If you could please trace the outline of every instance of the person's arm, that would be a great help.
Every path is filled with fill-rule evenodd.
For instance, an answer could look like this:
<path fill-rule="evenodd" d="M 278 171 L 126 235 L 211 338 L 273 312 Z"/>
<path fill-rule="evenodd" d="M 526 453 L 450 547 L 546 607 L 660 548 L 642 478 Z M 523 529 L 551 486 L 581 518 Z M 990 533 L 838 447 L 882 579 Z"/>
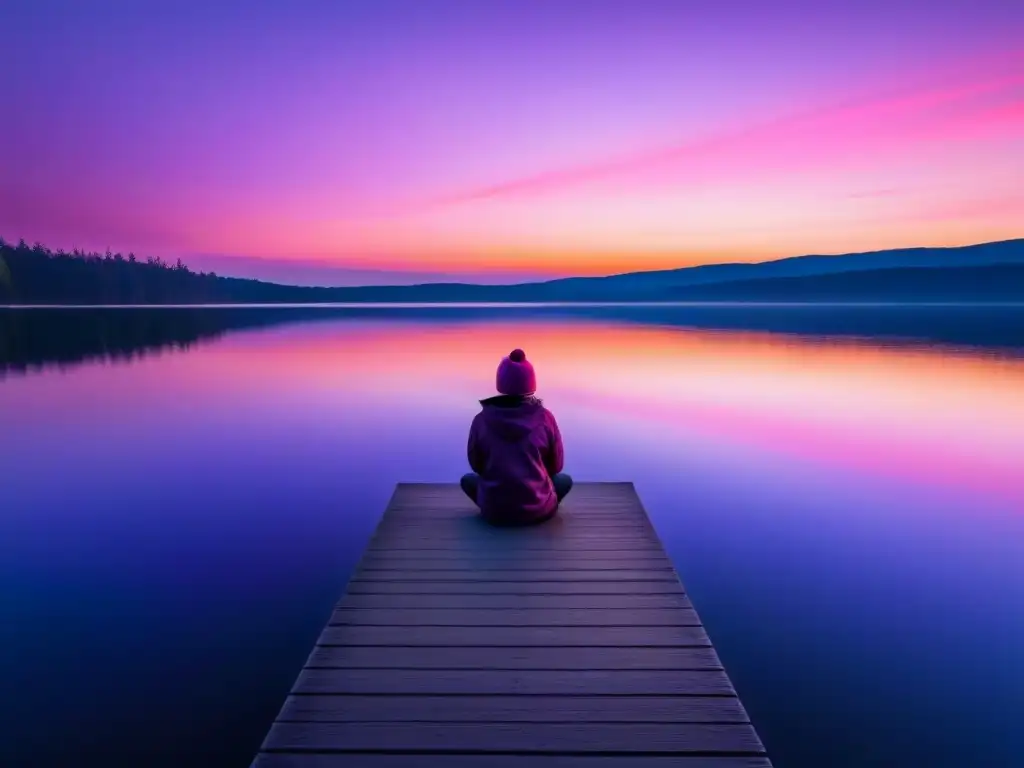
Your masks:
<path fill-rule="evenodd" d="M 548 449 L 544 457 L 545 466 L 549 474 L 552 476 L 563 471 L 564 465 L 564 453 L 562 440 L 558 426 L 554 416 L 548 411 L 548 422 L 550 431 L 549 444 Z"/>
<path fill-rule="evenodd" d="M 478 474 L 481 474 L 486 463 L 486 457 L 484 447 L 479 437 L 478 432 L 479 417 L 475 417 L 470 428 L 467 449 L 467 458 L 471 469 Z"/>

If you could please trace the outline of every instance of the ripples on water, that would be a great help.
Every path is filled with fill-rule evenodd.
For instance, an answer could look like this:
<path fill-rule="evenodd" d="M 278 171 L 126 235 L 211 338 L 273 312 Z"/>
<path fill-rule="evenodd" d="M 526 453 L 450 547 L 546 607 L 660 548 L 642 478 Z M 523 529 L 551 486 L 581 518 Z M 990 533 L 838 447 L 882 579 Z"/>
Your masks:
<path fill-rule="evenodd" d="M 0 642 L 2 765 L 80 764 L 88 758 L 155 766 L 247 765 L 341 590 L 396 481 L 451 480 L 463 471 L 465 431 L 502 353 L 522 345 L 537 366 L 543 395 L 562 423 L 570 469 L 578 479 L 633 479 L 769 749 L 780 766 L 1012 766 L 1024 750 L 1015 714 L 1024 711 L 1024 471 L 1024 307 L 653 307 L 0 310 L 0 577 L 5 585 Z"/>

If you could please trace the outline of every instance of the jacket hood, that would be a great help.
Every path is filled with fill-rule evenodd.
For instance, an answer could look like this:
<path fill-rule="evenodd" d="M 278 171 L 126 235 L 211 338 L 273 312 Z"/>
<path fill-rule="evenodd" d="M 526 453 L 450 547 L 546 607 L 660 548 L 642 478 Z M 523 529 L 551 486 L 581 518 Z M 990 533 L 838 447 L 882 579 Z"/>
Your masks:
<path fill-rule="evenodd" d="M 540 400 L 530 397 L 498 395 L 480 401 L 484 420 L 495 435 L 504 439 L 518 440 L 536 429 L 543 420 L 543 406 Z"/>

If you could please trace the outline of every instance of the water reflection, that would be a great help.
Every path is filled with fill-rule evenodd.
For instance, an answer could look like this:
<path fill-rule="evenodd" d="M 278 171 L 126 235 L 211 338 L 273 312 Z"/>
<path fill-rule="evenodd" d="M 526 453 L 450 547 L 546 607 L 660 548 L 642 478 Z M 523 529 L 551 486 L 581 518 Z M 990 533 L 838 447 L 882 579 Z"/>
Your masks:
<path fill-rule="evenodd" d="M 292 306 L 276 308 L 258 307 L 90 309 L 20 309 L 0 307 L 0 374 L 50 366 L 61 367 L 91 360 L 119 361 L 175 348 L 184 350 L 198 343 L 213 340 L 232 330 L 253 329 L 300 322 L 325 322 L 343 320 L 412 321 L 422 323 L 464 324 L 495 317 L 496 312 L 511 319 L 595 320 L 725 331 L 758 330 L 809 338 L 863 338 L 891 345 L 959 346 L 1019 355 L 1024 349 L 1024 306 L 939 305 L 933 306 L 882 305 L 707 305 L 651 306 L 523 306 L 502 308 L 443 306 L 385 309 L 370 307 Z"/>
<path fill-rule="evenodd" d="M 140 765 L 246 765 L 357 559 L 396 481 L 453 480 L 463 469 L 466 430 L 478 397 L 490 393 L 497 356 L 522 345 L 538 368 L 543 396 L 560 420 L 571 470 L 578 479 L 633 479 L 764 739 L 781 766 L 1013 765 L 1023 747 L 1015 719 L 1024 689 L 1024 619 L 1016 607 L 1024 598 L 1024 352 L 1024 311 L 986 308 L 891 309 L 885 332 L 869 333 L 885 316 L 860 308 L 721 309 L 688 307 L 495 310 L 249 309 L 0 313 L 4 380 L 0 382 L 0 466 L 4 474 L 0 536 L 0 577 L 9 587 L 0 634 L 0 673 L 18 699 L 0 692 L 0 714 L 10 726 L 0 764 L 72 764 L 89 757 Z M 130 365 L 99 365 L 144 350 Z"/>

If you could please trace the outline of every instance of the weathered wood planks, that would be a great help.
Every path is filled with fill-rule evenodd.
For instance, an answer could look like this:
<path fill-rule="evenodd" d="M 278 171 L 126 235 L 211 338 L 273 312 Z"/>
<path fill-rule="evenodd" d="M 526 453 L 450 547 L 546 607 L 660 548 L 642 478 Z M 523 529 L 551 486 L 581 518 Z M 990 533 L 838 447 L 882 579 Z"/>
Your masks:
<path fill-rule="evenodd" d="M 764 749 L 630 483 L 581 483 L 574 488 L 556 519 L 536 528 L 498 529 L 485 525 L 456 485 L 400 484 L 351 579 L 254 760 L 253 768 L 413 768 L 443 764 L 455 768 L 509 768 L 523 764 L 547 768 L 771 768 Z"/>

